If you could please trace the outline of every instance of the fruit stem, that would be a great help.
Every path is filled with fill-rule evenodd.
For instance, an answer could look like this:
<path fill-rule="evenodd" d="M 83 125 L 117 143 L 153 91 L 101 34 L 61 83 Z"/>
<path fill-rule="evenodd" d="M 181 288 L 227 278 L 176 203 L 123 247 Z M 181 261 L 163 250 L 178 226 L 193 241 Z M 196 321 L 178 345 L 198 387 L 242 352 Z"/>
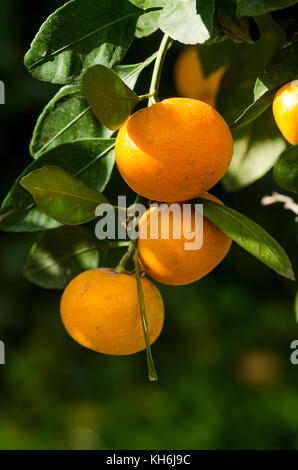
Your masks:
<path fill-rule="evenodd" d="M 142 101 L 152 97 L 154 97 L 155 93 L 155 91 L 152 91 L 148 93 L 143 95 L 139 95 L 138 97 L 139 101 Z"/>
<path fill-rule="evenodd" d="M 118 265 L 115 269 L 115 272 L 120 273 L 125 273 L 126 271 L 126 266 L 128 262 L 133 256 L 135 252 L 136 248 L 136 244 L 135 240 L 131 240 L 129 243 L 128 248 L 126 252 L 121 259 Z"/>
<path fill-rule="evenodd" d="M 137 285 L 138 297 L 143 328 L 146 346 L 146 351 L 148 372 L 149 380 L 152 381 L 157 381 L 158 379 L 153 358 L 152 356 L 150 340 L 146 313 L 143 290 L 142 285 L 140 278 L 140 268 L 138 260 L 138 249 L 136 248 L 133 256 L 135 268 L 136 277 Z"/>
<path fill-rule="evenodd" d="M 149 93 L 153 95 L 148 100 L 148 106 L 155 104 L 158 100 L 159 87 L 160 83 L 161 75 L 164 62 L 166 54 L 168 50 L 172 45 L 173 41 L 166 33 L 161 42 L 155 61 L 151 82 Z"/>
<path fill-rule="evenodd" d="M 126 266 L 129 261 L 133 256 L 136 249 L 136 240 L 131 240 L 128 244 L 128 248 L 126 252 L 121 259 L 119 263 L 115 269 L 115 272 L 120 273 L 125 273 L 126 271 Z M 137 194 L 134 202 L 132 207 L 139 203 L 141 196 Z"/>

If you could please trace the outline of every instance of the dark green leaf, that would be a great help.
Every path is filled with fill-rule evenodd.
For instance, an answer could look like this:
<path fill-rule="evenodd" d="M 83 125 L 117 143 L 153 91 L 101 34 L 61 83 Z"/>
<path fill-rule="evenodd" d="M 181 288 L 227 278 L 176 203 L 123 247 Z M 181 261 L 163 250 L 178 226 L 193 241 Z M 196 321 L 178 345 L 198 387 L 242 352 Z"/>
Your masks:
<path fill-rule="evenodd" d="M 107 138 L 111 136 L 112 132 L 108 129 L 100 125 L 100 124 L 93 114 L 79 85 L 62 87 L 44 109 L 42 113 L 39 117 L 35 127 L 30 145 L 30 152 L 33 158 L 37 158 L 45 151 L 65 143 L 84 138 Z"/>
<path fill-rule="evenodd" d="M 277 184 L 281 187 L 287 190 L 298 194 L 298 145 L 294 145 L 296 146 L 292 146 L 283 152 L 279 157 L 274 167 L 274 178 Z"/>
<path fill-rule="evenodd" d="M 79 82 L 82 75 L 89 67 L 99 63 L 111 68 L 122 60 L 134 36 L 137 18 L 143 12 L 127 1 L 119 0 L 108 1 L 104 0 L 72 0 L 60 8 L 50 16 L 42 26 L 25 57 L 25 64 L 34 77 L 40 80 L 61 84 L 74 84 Z"/>
<path fill-rule="evenodd" d="M 52 228 L 59 226 L 58 222 L 50 218 L 38 210 L 30 193 L 23 188 L 19 183 L 21 178 L 34 170 L 47 166 L 58 165 L 75 176 L 77 176 L 84 182 L 100 192 L 104 190 L 109 180 L 114 164 L 114 139 L 84 139 L 56 147 L 46 152 L 38 159 L 32 162 L 17 179 L 15 183 L 2 204 L 0 211 L 0 229 L 10 231 L 37 231 Z"/>
<path fill-rule="evenodd" d="M 271 12 L 271 11 L 283 9 L 298 2 L 296 0 L 237 0 L 237 16 L 253 16 L 262 15 Z"/>
<path fill-rule="evenodd" d="M 240 129 L 246 126 L 252 122 L 260 116 L 272 103 L 275 94 L 277 90 L 276 88 L 265 93 L 259 98 L 247 107 L 244 112 L 239 116 L 231 126 L 232 129 Z"/>
<path fill-rule="evenodd" d="M 31 193 L 38 208 L 52 218 L 63 224 L 70 225 L 77 225 L 82 224 L 94 219 L 96 207 L 101 203 L 108 202 L 102 194 L 90 187 L 61 168 L 54 166 L 47 166 L 39 169 L 34 170 L 22 178 L 20 183 L 25 189 Z"/>
<path fill-rule="evenodd" d="M 197 14 L 197 4 L 196 0 L 182 0 L 178 2 L 175 0 L 168 0 L 159 18 L 159 25 L 161 30 L 173 39 L 185 44 L 201 44 L 207 41 L 211 37 L 213 29 L 213 17 L 215 9 L 215 0 L 200 0 L 199 5 L 200 14 Z"/>
<path fill-rule="evenodd" d="M 222 80 L 217 100 L 217 108 L 229 124 L 233 123 L 253 101 L 253 89 L 256 79 L 274 52 L 280 39 L 280 28 L 278 28 L 270 17 L 260 17 L 257 22 L 261 32 L 261 38 L 256 44 L 243 44 L 236 49 L 229 64 L 229 67 Z"/>
<path fill-rule="evenodd" d="M 221 0 L 217 5 L 217 15 L 220 27 L 225 34 L 235 42 L 243 42 L 252 43 L 252 44 L 258 40 L 260 36 L 257 24 L 252 18 L 239 18 L 236 14 L 236 5 L 234 0 Z"/>
<path fill-rule="evenodd" d="M 72 279 L 83 271 L 97 268 L 101 265 L 108 248 L 107 242 L 97 240 L 94 233 L 86 227 L 59 227 L 59 228 L 45 232 L 41 236 L 31 249 L 24 267 L 24 276 L 33 283 L 41 287 L 49 289 L 64 289 Z"/>
<path fill-rule="evenodd" d="M 206 199 L 199 199 L 195 201 L 204 204 L 204 215 L 225 233 L 244 249 L 261 261 L 263 263 L 281 275 L 292 280 L 296 280 L 289 259 L 283 248 L 277 243 L 275 239 L 271 236 L 259 225 L 240 213 L 233 209 Z"/>
<path fill-rule="evenodd" d="M 298 43 L 294 44 L 279 50 L 272 58 L 270 62 L 266 65 L 264 69 L 259 75 L 255 84 L 254 91 L 254 102 L 250 104 L 240 116 L 240 117 L 236 119 L 232 126 L 234 128 L 238 128 L 243 127 L 251 122 L 263 113 L 271 104 L 278 88 L 287 82 L 297 78 L 298 74 Z"/>
<path fill-rule="evenodd" d="M 279 50 L 272 58 L 259 75 L 255 87 L 254 94 L 256 100 L 266 92 L 280 86 L 286 82 L 296 79 L 298 74 L 298 42 L 293 44 Z"/>
<path fill-rule="evenodd" d="M 30 153 L 35 158 L 39 157 L 43 152 L 62 144 L 83 138 L 108 138 L 114 133 L 100 124 L 93 114 L 82 90 L 80 85 L 64 86 L 54 97 L 44 109 L 37 122 L 30 145 Z M 156 57 L 156 53 L 147 58 L 144 62 L 130 65 L 119 65 L 114 69 L 126 84 L 133 89 L 142 70 L 150 64 Z"/>
<path fill-rule="evenodd" d="M 280 152 L 286 148 L 286 143 L 282 136 L 276 132 L 276 126 L 274 122 L 271 109 L 263 117 L 257 120 L 244 130 L 238 131 L 234 133 L 234 155 L 228 171 L 222 181 L 224 188 L 228 191 L 237 191 L 255 182 L 267 173 L 273 166 Z"/>
<path fill-rule="evenodd" d="M 100 122 L 110 129 L 118 130 L 132 112 L 139 100 L 138 96 L 122 81 L 115 71 L 101 65 L 95 65 L 87 70 L 83 76 L 83 89 L 88 102 L 94 114 Z"/>

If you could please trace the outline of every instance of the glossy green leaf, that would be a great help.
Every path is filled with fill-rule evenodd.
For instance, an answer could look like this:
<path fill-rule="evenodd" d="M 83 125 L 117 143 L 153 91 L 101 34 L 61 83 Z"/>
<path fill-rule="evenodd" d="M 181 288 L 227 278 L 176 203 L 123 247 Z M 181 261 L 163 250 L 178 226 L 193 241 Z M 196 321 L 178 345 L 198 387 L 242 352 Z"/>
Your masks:
<path fill-rule="evenodd" d="M 298 194 L 298 145 L 294 145 L 296 146 L 292 146 L 283 152 L 279 157 L 274 167 L 274 178 L 277 184 L 284 189 Z"/>
<path fill-rule="evenodd" d="M 38 158 L 45 151 L 65 143 L 84 138 L 108 138 L 112 135 L 111 131 L 100 124 L 93 114 L 79 85 L 73 85 L 62 87 L 47 105 L 39 117 L 34 130 L 30 145 L 30 153 L 34 158 Z"/>
<path fill-rule="evenodd" d="M 197 4 L 196 0 L 181 0 L 178 2 L 175 0 L 168 0 L 163 10 L 160 15 L 159 22 L 160 29 L 167 34 L 173 39 L 185 44 L 201 44 L 207 41 L 211 37 L 213 29 L 213 17 L 215 9 L 215 0 L 200 0 L 198 7 L 200 14 L 197 13 Z"/>
<path fill-rule="evenodd" d="M 75 84 L 79 82 L 82 75 L 89 67 L 98 64 L 113 67 L 122 60 L 134 36 L 137 18 L 143 12 L 128 1 L 118 0 L 109 1 L 103 0 L 72 0 L 60 8 L 49 17 L 41 27 L 25 57 L 25 65 L 34 77 L 40 80 L 61 84 Z"/>
<path fill-rule="evenodd" d="M 38 159 L 32 162 L 17 179 L 15 183 L 3 202 L 0 211 L 0 229 L 8 231 L 38 231 L 53 228 L 59 226 L 58 222 L 49 217 L 37 208 L 31 195 L 19 183 L 21 178 L 34 170 L 47 166 L 58 166 L 64 169 L 73 175 L 78 177 L 87 184 L 98 191 L 102 192 L 106 186 L 110 178 L 113 168 L 115 159 L 114 154 L 114 139 L 82 139 L 82 140 L 58 146 L 46 152 Z"/>
<path fill-rule="evenodd" d="M 47 166 L 39 169 L 34 170 L 20 180 L 21 186 L 31 193 L 38 208 L 52 218 L 63 224 L 70 225 L 77 225 L 82 224 L 94 219 L 96 207 L 101 203 L 108 202 L 102 194 L 90 187 L 61 168 L 54 166 Z"/>
<path fill-rule="evenodd" d="M 159 19 L 162 9 L 159 10 L 148 12 L 139 17 L 137 22 L 136 33 L 136 37 L 140 38 L 142 37 L 146 37 L 150 35 L 159 29 Z M 155 7 L 164 7 L 167 1 L 168 0 L 142 0 L 140 1 L 136 0 L 135 4 L 140 8 L 144 8 L 144 5 L 146 8 Z"/>
<path fill-rule="evenodd" d="M 101 125 L 92 112 L 80 85 L 72 85 L 61 88 L 44 109 L 37 122 L 35 127 L 30 145 L 30 152 L 33 158 L 37 158 L 45 151 L 62 144 L 83 138 L 109 138 L 114 132 Z M 140 74 L 156 57 L 156 52 L 141 63 L 116 66 L 114 70 L 130 88 L 134 88 Z"/>
<path fill-rule="evenodd" d="M 271 235 L 270 235 L 259 225 L 235 210 L 226 206 L 204 199 L 197 199 L 196 202 L 203 203 L 204 216 L 210 220 L 240 246 L 258 259 L 263 263 L 281 275 L 291 280 L 295 280 L 295 278 L 289 258 L 284 250 Z"/>
<path fill-rule="evenodd" d="M 237 191 L 253 183 L 262 177 L 273 167 L 276 160 L 280 153 L 285 149 L 287 144 L 282 136 L 276 132 L 276 126 L 274 122 L 271 109 L 266 114 L 243 130 L 238 131 L 234 133 L 234 153 L 232 161 L 228 170 L 222 181 L 224 188 L 228 191 Z"/>
<path fill-rule="evenodd" d="M 110 129 L 116 130 L 119 129 L 132 112 L 139 100 L 138 96 L 122 81 L 115 71 L 101 65 L 95 65 L 87 70 L 83 76 L 83 89 L 88 102 L 94 114 L 101 123 Z"/>
<path fill-rule="evenodd" d="M 77 275 L 86 270 L 95 269 L 101 266 L 109 247 L 108 243 L 96 239 L 94 232 L 85 227 L 68 227 L 64 226 L 56 229 L 44 232 L 32 247 L 26 261 L 24 268 L 24 276 L 31 282 L 41 287 L 49 289 L 64 289 L 69 282 Z"/>
<path fill-rule="evenodd" d="M 237 16 L 253 16 L 262 15 L 270 12 L 276 10 L 280 10 L 285 8 L 296 3 L 298 0 L 237 0 Z"/>
<path fill-rule="evenodd" d="M 297 78 L 298 74 L 298 42 L 281 49 L 276 53 L 264 68 L 257 78 L 254 89 L 254 100 L 235 121 L 232 126 L 232 128 L 239 128 L 247 125 L 263 113 L 271 104 L 278 88 L 287 82 Z"/>

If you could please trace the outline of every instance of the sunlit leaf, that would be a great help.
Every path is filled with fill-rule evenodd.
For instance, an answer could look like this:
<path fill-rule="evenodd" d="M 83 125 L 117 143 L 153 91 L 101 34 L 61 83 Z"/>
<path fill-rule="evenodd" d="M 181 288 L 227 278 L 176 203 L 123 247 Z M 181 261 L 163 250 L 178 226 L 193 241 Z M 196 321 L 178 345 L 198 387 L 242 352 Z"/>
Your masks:
<path fill-rule="evenodd" d="M 259 225 L 242 214 L 231 208 L 205 199 L 198 199 L 194 202 L 203 203 L 204 216 L 210 220 L 240 246 L 258 259 L 263 263 L 281 275 L 291 280 L 295 280 L 295 278 L 289 258 L 284 250 L 271 235 L 270 235 Z"/>
<path fill-rule="evenodd" d="M 53 13 L 41 27 L 25 57 L 25 65 L 34 77 L 40 80 L 61 84 L 75 84 L 79 82 L 82 75 L 89 67 L 99 63 L 111 68 L 121 61 L 134 37 L 136 21 L 142 11 L 128 1 L 118 0 L 109 1 L 103 0 L 72 0 Z"/>
<path fill-rule="evenodd" d="M 196 0 L 181 0 L 177 3 L 176 0 L 168 0 L 163 10 L 160 15 L 159 21 L 159 25 L 162 31 L 167 34 L 173 39 L 185 44 L 201 44 L 207 41 L 211 37 L 213 29 L 213 17 L 215 9 L 215 0 L 200 0 L 198 8 L 200 14 L 197 13 L 197 4 Z"/>

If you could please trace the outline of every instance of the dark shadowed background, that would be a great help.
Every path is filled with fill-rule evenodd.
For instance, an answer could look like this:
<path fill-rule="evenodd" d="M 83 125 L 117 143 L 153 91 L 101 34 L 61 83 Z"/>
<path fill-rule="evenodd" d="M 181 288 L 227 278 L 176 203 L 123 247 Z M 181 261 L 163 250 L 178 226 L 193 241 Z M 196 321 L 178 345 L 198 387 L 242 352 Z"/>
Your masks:
<path fill-rule="evenodd" d="M 103 356 L 82 348 L 66 334 L 59 317 L 60 292 L 43 290 L 30 284 L 22 276 L 22 268 L 28 251 L 38 234 L 15 234 L 0 232 L 0 338 L 6 344 L 6 366 L 0 366 L 0 449 L 297 449 L 298 445 L 298 367 L 290 364 L 290 344 L 298 335 L 293 309 L 295 284 L 283 279 L 235 245 L 223 263 L 207 277 L 192 285 L 180 288 L 160 286 L 166 309 L 165 329 L 153 350 L 160 380 L 157 384 L 148 383 L 145 353 L 124 357 Z M 56 92 L 57 86 L 35 81 L 23 66 L 23 56 L 41 23 L 62 2 L 57 0 L 45 1 L 34 7 L 21 0 L 6 0 L 1 3 L 0 24 L 0 78 L 6 84 L 6 105 L 0 106 L 0 133 L 1 155 L 0 192 L 3 198 L 18 174 L 30 163 L 28 148 L 34 124 L 43 107 Z M 246 189 L 232 195 L 217 187 L 214 191 L 223 201 L 257 221 L 276 238 L 289 254 L 297 271 L 297 228 L 293 215 L 277 205 L 264 208 L 260 204 L 261 197 L 277 189 L 270 172 L 265 178 Z M 135 42 L 124 60 L 128 63 L 141 61 L 155 51 L 161 38 L 158 33 L 152 37 Z M 173 96 L 172 69 L 179 46 L 174 46 L 168 56 L 162 79 L 161 97 Z M 116 171 L 106 194 L 124 194 L 128 191 Z M 137 89 L 146 94 L 149 73 L 146 68 Z M 108 260 L 111 265 L 115 264 L 121 253 L 116 251 Z"/>

